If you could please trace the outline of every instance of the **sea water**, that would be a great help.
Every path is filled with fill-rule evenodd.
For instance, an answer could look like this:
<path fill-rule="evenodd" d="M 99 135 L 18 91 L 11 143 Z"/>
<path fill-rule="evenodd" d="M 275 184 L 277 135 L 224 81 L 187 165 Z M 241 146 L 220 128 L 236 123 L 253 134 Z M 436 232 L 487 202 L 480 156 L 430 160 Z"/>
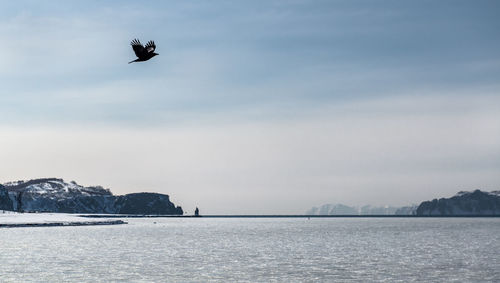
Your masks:
<path fill-rule="evenodd" d="M 127 219 L 129 225 L 105 226 L 18 228 L 0 228 L 0 282 L 250 282 L 360 282 L 393 281 L 446 282 L 450 281 L 471 282 L 500 281 L 500 218 L 253 218 L 142 218 L 138 219 Z"/>

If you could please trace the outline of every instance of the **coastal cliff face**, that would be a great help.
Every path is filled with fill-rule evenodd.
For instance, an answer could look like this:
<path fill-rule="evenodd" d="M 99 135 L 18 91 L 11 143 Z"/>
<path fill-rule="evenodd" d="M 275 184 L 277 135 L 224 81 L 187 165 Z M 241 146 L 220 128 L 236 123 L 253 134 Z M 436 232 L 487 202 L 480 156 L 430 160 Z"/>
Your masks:
<path fill-rule="evenodd" d="M 117 214 L 164 214 L 181 215 L 183 212 L 181 207 L 176 207 L 169 199 L 168 195 L 153 193 L 136 193 L 120 196 L 116 196 L 111 193 L 109 189 L 105 189 L 99 186 L 86 187 L 79 185 L 75 182 L 66 183 L 62 179 L 50 178 L 45 179 L 38 179 L 27 181 L 19 181 L 6 183 L 0 186 L 0 209 L 30 212 L 52 212 L 75 213 L 94 213 Z"/>
<path fill-rule="evenodd" d="M 153 193 L 133 193 L 122 196 L 118 196 L 115 202 L 114 206 L 117 210 L 116 213 L 121 214 L 131 214 L 164 215 L 169 214 L 182 215 L 183 211 L 181 207 L 176 207 L 173 203 L 169 201 L 169 196 L 161 194 Z"/>
<path fill-rule="evenodd" d="M 0 210 L 14 210 L 13 205 L 13 203 L 9 196 L 7 189 L 2 185 L 0 183 Z"/>
<path fill-rule="evenodd" d="M 500 215 L 500 191 L 486 192 L 476 190 L 472 192 L 460 192 L 456 195 L 450 198 L 435 199 L 431 201 L 422 202 L 418 207 L 416 211 L 416 215 L 452 216 L 485 215 Z"/>

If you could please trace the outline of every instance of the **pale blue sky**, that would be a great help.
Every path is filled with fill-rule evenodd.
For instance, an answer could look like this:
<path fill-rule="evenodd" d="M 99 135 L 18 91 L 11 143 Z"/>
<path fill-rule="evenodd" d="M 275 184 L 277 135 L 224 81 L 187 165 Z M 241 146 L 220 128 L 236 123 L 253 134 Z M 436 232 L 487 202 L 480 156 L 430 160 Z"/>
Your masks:
<path fill-rule="evenodd" d="M 500 189 L 500 50 L 500 1 L 139 1 L 5 1 L 0 4 L 0 33 L 3 43 L 0 47 L 0 133 L 3 140 L 1 181 L 40 177 L 65 177 L 87 185 L 100 184 L 118 193 L 140 190 L 152 190 L 167 193 L 189 208 L 199 205 L 210 212 L 266 212 L 301 213 L 311 206 L 329 202 L 352 204 L 403 204 L 451 194 L 462 189 Z M 155 40 L 160 55 L 145 63 L 126 64 L 135 58 L 129 43 L 134 37 L 144 42 Z M 290 195 L 275 208 L 276 199 L 284 195 Z"/>

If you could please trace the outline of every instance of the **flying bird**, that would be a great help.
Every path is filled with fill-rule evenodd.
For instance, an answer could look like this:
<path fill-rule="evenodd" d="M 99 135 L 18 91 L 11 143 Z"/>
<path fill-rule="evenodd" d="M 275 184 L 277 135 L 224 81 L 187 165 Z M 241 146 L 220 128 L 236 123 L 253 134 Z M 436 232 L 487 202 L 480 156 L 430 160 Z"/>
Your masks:
<path fill-rule="evenodd" d="M 138 59 L 128 62 L 129 64 L 133 62 L 137 62 L 146 61 L 159 54 L 155 53 L 156 46 L 154 42 L 155 41 L 150 40 L 145 46 L 142 45 L 138 39 L 134 39 L 133 41 L 132 39 L 131 45 Z"/>

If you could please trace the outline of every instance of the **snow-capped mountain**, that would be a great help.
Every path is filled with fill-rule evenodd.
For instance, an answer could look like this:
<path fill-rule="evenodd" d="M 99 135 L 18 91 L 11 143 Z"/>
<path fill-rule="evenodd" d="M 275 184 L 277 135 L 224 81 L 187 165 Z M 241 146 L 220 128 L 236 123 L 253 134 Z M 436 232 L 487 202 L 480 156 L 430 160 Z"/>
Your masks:
<path fill-rule="evenodd" d="M 100 186 L 95 186 L 85 187 L 80 185 L 73 181 L 68 183 L 62 179 L 52 178 L 45 178 L 26 181 L 18 181 L 5 183 L 0 186 L 0 209 L 32 212 L 36 211 L 45 212 L 90 213 L 145 214 L 183 214 L 182 207 L 176 207 L 169 199 L 168 195 L 153 193 L 137 193 L 120 196 L 114 196 L 109 189 L 105 189 Z"/>
<path fill-rule="evenodd" d="M 109 189 L 105 189 L 100 186 L 85 187 L 78 184 L 74 181 L 67 183 L 62 179 L 52 178 L 47 178 L 45 179 L 38 179 L 27 181 L 20 181 L 10 182 L 3 184 L 7 189 L 8 191 L 17 192 L 22 192 L 25 194 L 38 195 L 50 198 L 73 198 L 76 196 L 112 195 Z"/>

